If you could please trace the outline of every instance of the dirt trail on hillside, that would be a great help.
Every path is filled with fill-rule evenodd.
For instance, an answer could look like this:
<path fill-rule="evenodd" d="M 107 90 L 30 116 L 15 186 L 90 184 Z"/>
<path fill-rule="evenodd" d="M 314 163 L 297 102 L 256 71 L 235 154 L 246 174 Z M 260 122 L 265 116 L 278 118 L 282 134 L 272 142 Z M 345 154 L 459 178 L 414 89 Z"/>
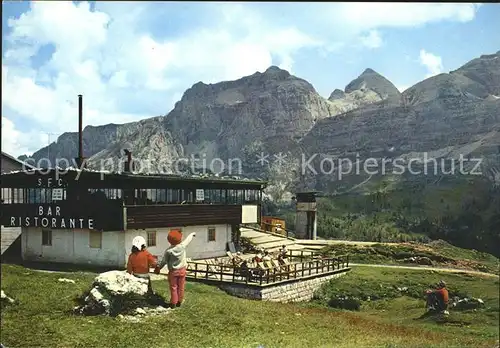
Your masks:
<path fill-rule="evenodd" d="M 394 265 L 372 264 L 367 264 L 349 263 L 349 266 L 371 267 L 388 268 L 410 269 L 413 270 L 428 270 L 440 272 L 459 273 L 464 273 L 471 274 L 488 277 L 492 277 L 499 278 L 499 275 L 479 271 L 467 270 L 452 268 L 426 267 L 428 266 L 408 266 Z"/>

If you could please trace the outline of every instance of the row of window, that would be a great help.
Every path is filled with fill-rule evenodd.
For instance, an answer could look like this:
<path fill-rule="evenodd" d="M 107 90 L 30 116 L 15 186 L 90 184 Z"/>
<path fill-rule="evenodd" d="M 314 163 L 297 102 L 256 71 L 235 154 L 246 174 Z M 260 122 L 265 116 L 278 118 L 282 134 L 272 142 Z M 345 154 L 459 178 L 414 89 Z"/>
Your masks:
<path fill-rule="evenodd" d="M 199 202 L 217 204 L 238 204 L 253 203 L 259 201 L 260 194 L 260 190 L 244 190 L 222 189 L 213 189 L 203 190 L 202 197 L 197 196 L 197 194 L 191 190 L 179 189 L 135 189 L 134 191 L 135 204 L 141 205 L 156 204 L 169 204 L 192 203 Z"/>
<path fill-rule="evenodd" d="M 154 204 L 172 204 L 191 203 L 232 204 L 242 204 L 255 203 L 260 200 L 260 190 L 213 189 L 201 190 L 202 197 L 199 196 L 200 192 L 184 189 L 133 189 L 132 197 L 128 199 L 127 204 L 145 205 Z M 34 188 L 27 189 L 9 188 L 2 188 L 2 203 L 12 204 L 15 203 L 51 203 L 67 199 L 66 189 Z M 108 199 L 116 200 L 124 198 L 123 190 L 119 189 L 88 189 L 88 194 L 95 197 L 99 195 Z"/>
<path fill-rule="evenodd" d="M 26 189 L 14 188 L 2 188 L 1 197 L 2 203 L 10 204 L 19 203 L 52 203 L 58 200 L 66 200 L 66 189 L 59 189 L 55 192 L 53 189 L 41 188 Z"/>
<path fill-rule="evenodd" d="M 101 249 L 102 247 L 102 231 L 90 230 L 89 233 L 89 246 L 90 248 Z M 48 229 L 42 229 L 42 245 L 45 246 L 52 246 L 52 230 Z"/>
<path fill-rule="evenodd" d="M 152 247 L 157 246 L 157 236 L 156 231 L 147 231 L 147 247 Z M 216 241 L 216 228 L 214 227 L 208 227 L 207 232 L 207 241 L 210 242 Z M 182 233 L 182 229 L 178 229 L 181 231 Z"/>
<path fill-rule="evenodd" d="M 100 249 L 102 248 L 102 231 L 90 230 L 89 233 L 89 248 Z M 42 229 L 42 246 L 52 246 L 52 230 L 48 229 Z M 153 247 L 157 246 L 157 235 L 156 231 L 147 231 L 147 247 Z M 207 232 L 207 241 L 212 242 L 216 241 L 216 227 L 208 227 Z"/>

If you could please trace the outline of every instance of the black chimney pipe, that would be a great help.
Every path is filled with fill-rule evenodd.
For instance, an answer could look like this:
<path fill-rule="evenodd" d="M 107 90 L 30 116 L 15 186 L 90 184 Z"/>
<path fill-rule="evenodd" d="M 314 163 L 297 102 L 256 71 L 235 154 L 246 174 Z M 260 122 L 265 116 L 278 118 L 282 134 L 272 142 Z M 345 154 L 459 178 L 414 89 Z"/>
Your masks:
<path fill-rule="evenodd" d="M 131 173 L 133 169 L 132 166 L 132 151 L 131 153 L 128 149 L 124 149 L 124 152 L 127 157 L 127 161 L 124 164 L 124 172 L 129 173 Z"/>
<path fill-rule="evenodd" d="M 75 158 L 75 162 L 78 168 L 82 169 L 87 167 L 85 162 L 84 164 L 83 149 L 83 106 L 82 95 L 78 95 L 78 113 L 79 118 L 78 137 L 78 157 Z"/>
<path fill-rule="evenodd" d="M 78 103 L 79 123 L 79 151 L 78 156 L 79 160 L 79 164 L 80 166 L 82 162 L 83 164 L 83 106 L 82 95 L 78 95 Z"/>

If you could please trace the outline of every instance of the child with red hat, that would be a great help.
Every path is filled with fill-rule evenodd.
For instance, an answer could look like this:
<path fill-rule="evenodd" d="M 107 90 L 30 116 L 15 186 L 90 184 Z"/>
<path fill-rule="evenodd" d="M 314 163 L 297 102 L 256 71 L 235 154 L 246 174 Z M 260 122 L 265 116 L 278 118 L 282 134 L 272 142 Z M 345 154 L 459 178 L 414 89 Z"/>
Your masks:
<path fill-rule="evenodd" d="M 182 233 L 178 230 L 171 230 L 169 233 L 167 238 L 171 246 L 165 250 L 163 258 L 155 272 L 159 273 L 160 269 L 167 265 L 169 273 L 168 274 L 168 278 L 170 290 L 170 305 L 172 308 L 176 307 L 180 307 L 184 297 L 184 293 L 186 274 L 187 263 L 186 248 L 195 236 L 196 234 L 192 233 L 182 242 Z"/>

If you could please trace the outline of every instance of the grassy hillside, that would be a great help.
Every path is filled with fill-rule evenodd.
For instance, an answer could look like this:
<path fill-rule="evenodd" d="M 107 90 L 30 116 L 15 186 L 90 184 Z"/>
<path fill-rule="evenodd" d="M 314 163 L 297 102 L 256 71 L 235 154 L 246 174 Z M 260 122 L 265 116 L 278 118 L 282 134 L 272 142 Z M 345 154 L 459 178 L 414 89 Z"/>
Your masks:
<path fill-rule="evenodd" d="M 361 304 L 359 314 L 364 318 L 377 318 L 386 322 L 399 323 L 410 328 L 414 327 L 425 328 L 435 333 L 439 332 L 454 333 L 458 336 L 478 339 L 491 342 L 492 346 L 498 339 L 499 307 L 499 285 L 498 278 L 487 278 L 479 279 L 472 276 L 452 274 L 440 274 L 434 271 L 412 271 L 397 269 L 386 270 L 360 267 L 346 276 L 340 281 L 332 281 L 324 285 L 318 292 L 314 301 L 310 306 L 328 307 L 336 304 L 332 299 L 344 296 L 357 300 Z M 433 286 L 442 279 L 447 282 L 450 296 L 469 297 L 481 298 L 485 304 L 483 308 L 472 310 L 462 310 L 450 309 L 450 317 L 424 317 L 425 305 L 422 299 L 424 291 Z"/>
<path fill-rule="evenodd" d="M 427 242 L 431 240 L 442 239 L 462 248 L 474 249 L 500 256 L 500 251 L 497 247 L 500 243 L 500 188 L 495 188 L 487 181 L 481 178 L 461 177 L 411 177 L 407 178 L 386 176 L 373 179 L 356 192 L 332 197 L 323 197 L 318 199 L 318 235 L 325 238 L 343 239 L 365 241 L 392 242 L 418 241 Z M 290 205 L 279 207 L 269 203 L 264 207 L 272 213 L 286 218 L 287 227 L 293 230 L 295 217 L 294 207 Z"/>
<path fill-rule="evenodd" d="M 377 244 L 369 246 L 362 245 L 342 244 L 337 244 L 326 247 L 321 251 L 328 254 L 332 252 L 338 255 L 350 254 L 350 262 L 357 263 L 413 265 L 416 264 L 448 268 L 453 268 L 478 271 L 495 274 L 499 274 L 499 259 L 494 256 L 489 254 L 456 247 L 442 240 L 438 240 L 427 244 L 417 243 L 404 243 L 392 245 L 382 244 Z M 411 258 L 417 258 L 418 260 L 411 260 Z"/>
<path fill-rule="evenodd" d="M 18 266 L 2 265 L 2 289 L 17 300 L 17 304 L 5 306 L 1 314 L 1 342 L 8 347 L 128 347 L 135 346 L 168 347 L 395 347 L 492 347 L 499 338 L 493 322 L 498 319 L 498 280 L 480 279 L 459 275 L 442 275 L 418 271 L 370 270 L 354 269 L 351 274 L 330 284 L 332 291 L 348 291 L 359 289 L 367 293 L 379 286 L 398 284 L 411 287 L 414 297 L 389 297 L 371 304 L 363 304 L 359 313 L 327 308 L 319 296 L 315 302 L 304 304 L 279 304 L 238 299 L 210 286 L 187 283 L 187 298 L 184 306 L 164 316 L 145 319 L 137 324 L 107 317 L 80 317 L 67 313 L 74 305 L 73 300 L 89 287 L 94 275 L 87 273 L 54 274 L 38 272 Z M 424 304 L 417 294 L 428 285 L 442 278 L 446 279 L 453 288 L 482 297 L 489 308 L 482 311 L 450 315 L 457 320 L 448 323 L 438 323 L 417 319 L 424 311 Z M 167 283 L 163 280 L 153 282 L 153 286 L 160 294 L 167 296 Z M 62 276 L 75 280 L 76 284 L 61 283 L 56 280 Z"/>

